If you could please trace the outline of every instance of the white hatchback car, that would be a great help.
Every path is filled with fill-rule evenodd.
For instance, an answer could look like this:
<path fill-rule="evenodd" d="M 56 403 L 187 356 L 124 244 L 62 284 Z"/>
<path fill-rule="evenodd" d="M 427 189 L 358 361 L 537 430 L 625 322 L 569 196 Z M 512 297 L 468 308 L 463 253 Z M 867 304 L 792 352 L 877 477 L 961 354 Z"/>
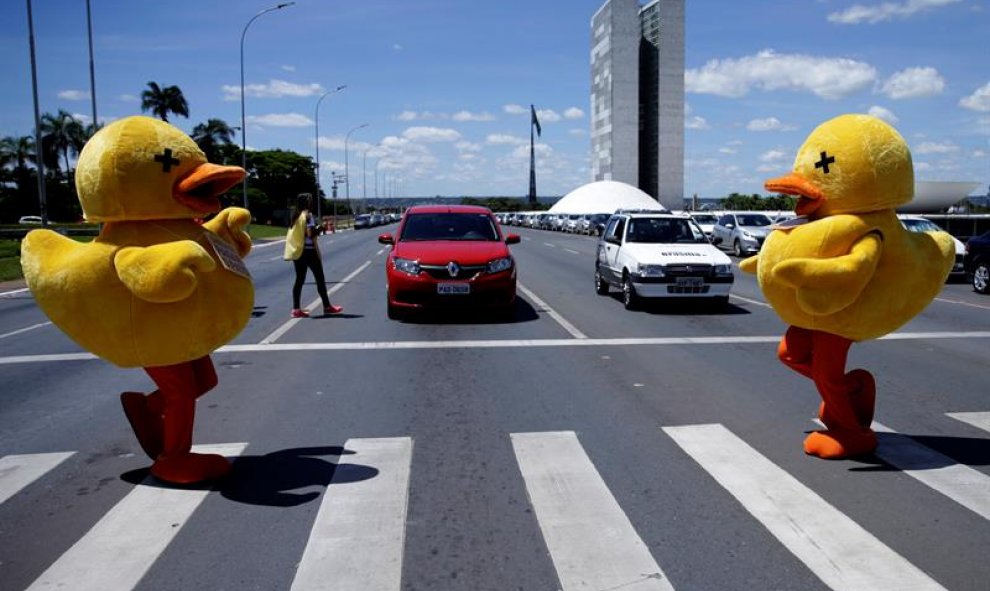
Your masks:
<path fill-rule="evenodd" d="M 612 285 L 622 289 L 624 306 L 634 310 L 643 298 L 709 298 L 717 307 L 724 307 L 728 303 L 729 293 L 734 280 L 731 259 L 710 243 L 697 223 L 687 214 L 660 213 L 655 211 L 635 212 L 619 211 L 610 218 L 598 243 L 595 271 L 595 291 L 602 296 L 608 294 Z"/>

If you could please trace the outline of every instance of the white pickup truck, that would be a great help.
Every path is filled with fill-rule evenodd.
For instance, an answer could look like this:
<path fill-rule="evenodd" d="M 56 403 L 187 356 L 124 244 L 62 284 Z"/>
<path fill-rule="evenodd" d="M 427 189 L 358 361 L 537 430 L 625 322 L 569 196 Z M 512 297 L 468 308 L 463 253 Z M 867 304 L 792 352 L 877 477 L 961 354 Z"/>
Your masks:
<path fill-rule="evenodd" d="M 619 211 L 609 219 L 598 242 L 595 270 L 596 293 L 607 296 L 612 286 L 622 289 L 624 306 L 628 309 L 635 309 L 643 298 L 710 298 L 715 306 L 723 307 L 728 303 L 729 293 L 734 280 L 731 259 L 710 243 L 699 226 L 689 215 L 665 213 L 656 211 L 634 212 Z"/>

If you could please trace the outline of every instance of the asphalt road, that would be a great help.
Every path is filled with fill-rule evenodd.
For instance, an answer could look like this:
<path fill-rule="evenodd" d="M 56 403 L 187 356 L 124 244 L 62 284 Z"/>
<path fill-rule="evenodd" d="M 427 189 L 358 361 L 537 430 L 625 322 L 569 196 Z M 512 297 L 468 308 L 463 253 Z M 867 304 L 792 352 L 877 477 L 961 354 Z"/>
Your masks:
<path fill-rule="evenodd" d="M 695 590 L 942 589 L 986 591 L 990 575 L 990 385 L 990 299 L 952 282 L 920 316 L 888 338 L 852 346 L 849 367 L 867 367 L 877 378 L 880 447 L 875 457 L 829 462 L 805 456 L 800 446 L 819 404 L 813 385 L 775 360 L 776 344 L 786 328 L 764 301 L 753 277 L 737 272 L 729 310 L 665 304 L 630 313 L 617 296 L 597 296 L 593 284 L 594 239 L 517 228 L 520 296 L 513 321 L 493 321 L 471 314 L 396 322 L 385 318 L 384 250 L 375 237 L 394 226 L 322 237 L 330 300 L 345 307 L 343 315 L 289 321 L 291 272 L 278 244 L 258 245 L 247 260 L 256 284 L 256 310 L 245 331 L 213 356 L 221 383 L 199 402 L 195 442 L 238 456 L 230 479 L 212 490 L 175 490 L 156 483 L 122 413 L 118 393 L 153 389 L 145 373 L 92 359 L 47 321 L 26 291 L 0 294 L 0 589 L 62 585 L 67 589 L 396 589 L 447 590 L 662 589 Z M 308 282 L 302 298 L 316 305 L 316 288 Z"/>

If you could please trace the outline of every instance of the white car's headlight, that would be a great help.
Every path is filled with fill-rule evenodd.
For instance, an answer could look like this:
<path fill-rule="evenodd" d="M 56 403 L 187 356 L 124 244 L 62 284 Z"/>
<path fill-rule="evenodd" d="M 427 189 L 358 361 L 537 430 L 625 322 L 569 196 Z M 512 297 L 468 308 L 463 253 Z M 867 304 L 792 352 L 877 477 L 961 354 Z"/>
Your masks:
<path fill-rule="evenodd" d="M 715 265 L 715 273 L 718 275 L 727 275 L 732 274 L 732 265 Z"/>
<path fill-rule="evenodd" d="M 741 233 L 743 237 L 749 239 L 753 239 L 755 238 L 750 232 L 743 230 Z"/>
<path fill-rule="evenodd" d="M 393 263 L 396 269 L 403 272 L 413 275 L 419 275 L 421 271 L 418 261 L 399 258 L 397 257 L 393 259 Z"/>
<path fill-rule="evenodd" d="M 663 277 L 665 274 L 663 265 L 649 265 L 651 264 L 644 265 L 640 264 L 638 268 L 639 275 L 645 277 Z"/>
<path fill-rule="evenodd" d="M 513 262 L 511 257 L 505 257 L 490 261 L 487 265 L 486 271 L 490 274 L 506 271 L 512 267 Z"/>

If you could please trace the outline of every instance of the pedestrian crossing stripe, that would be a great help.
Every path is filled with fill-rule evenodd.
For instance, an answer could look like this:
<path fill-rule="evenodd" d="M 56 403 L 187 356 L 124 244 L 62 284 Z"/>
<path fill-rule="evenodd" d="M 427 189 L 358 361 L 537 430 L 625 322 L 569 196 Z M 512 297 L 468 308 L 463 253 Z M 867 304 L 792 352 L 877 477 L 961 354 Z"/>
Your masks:
<path fill-rule="evenodd" d="M 210 488 L 167 488 L 160 486 L 152 476 L 148 477 L 105 514 L 103 518 L 37 579 L 28 589 L 64 588 L 76 591 L 97 591 L 133 589 L 159 556 L 178 533 L 194 511 L 210 492 Z M 199 453 L 218 453 L 229 457 L 239 455 L 247 445 L 243 443 L 193 447 L 193 451 Z"/>
<path fill-rule="evenodd" d="M 0 505 L 2 503 L 76 453 L 74 452 L 56 452 L 50 453 L 19 455 L 11 455 L 0 458 Z"/>
<path fill-rule="evenodd" d="M 895 589 L 910 589 L 914 591 L 944 590 L 944 588 L 851 519 L 720 424 L 662 427 L 673 440 L 724 488 L 775 537 L 829 587 L 836 591 L 885 591 Z"/>
<path fill-rule="evenodd" d="M 633 589 L 645 591 L 666 591 L 674 589 L 602 479 L 573 432 L 551 432 L 547 433 L 511 433 L 511 440 L 529 497 L 557 572 L 563 591 L 586 589 Z"/>
<path fill-rule="evenodd" d="M 990 412 L 959 412 L 955 413 L 945 413 L 949 417 L 976 427 L 990 433 Z"/>

